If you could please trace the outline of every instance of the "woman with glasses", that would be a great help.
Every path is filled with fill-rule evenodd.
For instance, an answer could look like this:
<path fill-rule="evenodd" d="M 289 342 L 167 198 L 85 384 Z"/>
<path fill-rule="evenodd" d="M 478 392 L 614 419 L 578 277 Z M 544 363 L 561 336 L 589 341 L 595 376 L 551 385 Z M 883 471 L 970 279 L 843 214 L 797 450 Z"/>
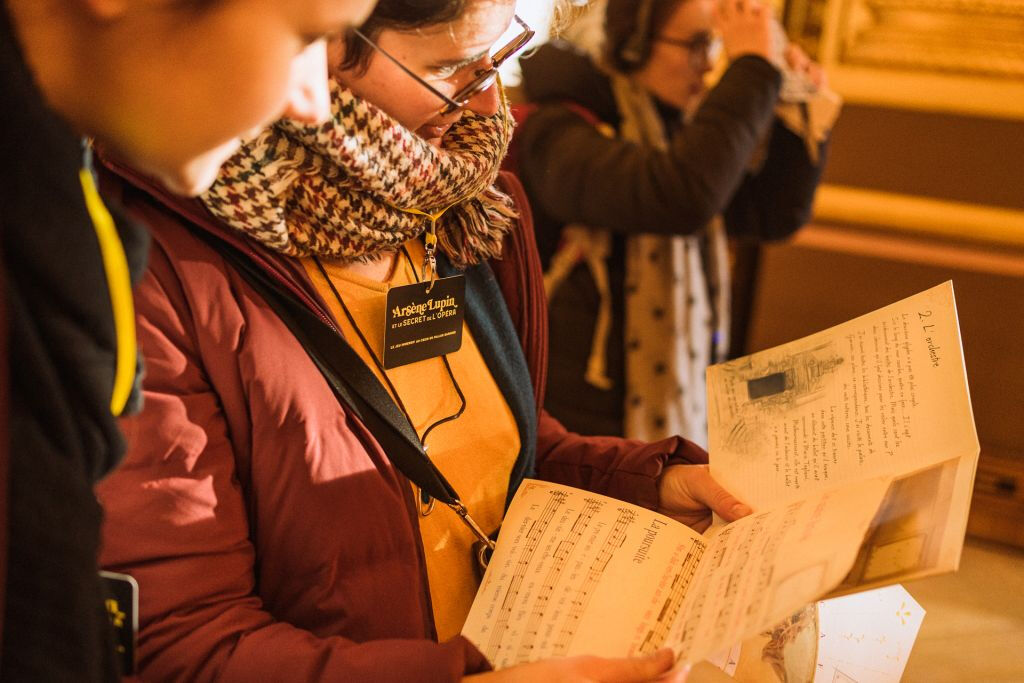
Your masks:
<path fill-rule="evenodd" d="M 145 680 L 457 680 L 489 668 L 477 648 L 459 635 L 506 503 L 525 476 L 538 476 L 654 507 L 700 529 L 709 524 L 711 508 L 729 520 L 750 512 L 708 477 L 702 450 L 675 436 L 652 444 L 571 434 L 540 410 L 545 377 L 546 310 L 528 206 L 518 184 L 498 172 L 512 127 L 492 70 L 531 36 L 508 0 L 382 0 L 360 30 L 329 46 L 333 119 L 317 127 L 284 119 L 247 142 L 197 204 L 175 201 L 126 168 L 112 166 L 109 180 L 131 212 L 153 224 L 154 253 L 138 292 L 138 328 L 146 358 L 145 410 L 125 426 L 131 443 L 126 464 L 97 491 L 106 512 L 103 565 L 135 577 L 140 590 L 139 664 Z M 646 659 L 571 658 L 492 673 L 495 679 L 649 681 L 673 666 L 669 652 Z"/>
<path fill-rule="evenodd" d="M 705 367 L 723 359 L 728 347 L 730 288 L 725 235 L 747 240 L 779 239 L 791 234 L 807 219 L 822 167 L 825 146 L 814 140 L 810 154 L 804 139 L 787 129 L 776 115 L 782 80 L 776 56 L 781 52 L 770 8 L 756 0 L 729 0 L 716 9 L 716 0 L 609 0 L 601 16 L 581 31 L 577 48 L 564 43 L 547 44 L 522 63 L 525 92 L 533 107 L 516 133 L 517 167 L 534 209 L 551 310 L 548 409 L 574 431 L 649 439 L 677 433 L 706 444 Z M 822 71 L 794 46 L 787 51 L 788 71 L 811 89 L 824 87 Z M 706 92 L 704 81 L 722 48 L 729 63 L 716 86 Z"/>

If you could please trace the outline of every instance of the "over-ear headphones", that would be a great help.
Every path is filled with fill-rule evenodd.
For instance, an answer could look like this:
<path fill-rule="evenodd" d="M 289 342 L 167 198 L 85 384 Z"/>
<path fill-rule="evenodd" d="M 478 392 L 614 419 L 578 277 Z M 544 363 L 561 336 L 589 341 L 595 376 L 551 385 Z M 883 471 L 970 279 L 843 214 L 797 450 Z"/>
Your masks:
<path fill-rule="evenodd" d="M 636 69 L 643 65 L 649 56 L 651 43 L 652 19 L 654 0 L 640 0 L 637 7 L 634 26 L 632 32 L 623 43 L 618 52 L 617 56 L 622 65 L 627 67 L 631 70 Z"/>

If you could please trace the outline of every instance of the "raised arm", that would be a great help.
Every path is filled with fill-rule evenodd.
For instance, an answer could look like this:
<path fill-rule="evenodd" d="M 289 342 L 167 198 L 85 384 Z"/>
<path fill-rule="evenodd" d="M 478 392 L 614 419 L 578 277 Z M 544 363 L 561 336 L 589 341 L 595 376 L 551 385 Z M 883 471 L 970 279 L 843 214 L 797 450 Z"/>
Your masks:
<path fill-rule="evenodd" d="M 698 110 L 692 121 L 673 136 L 666 151 L 648 150 L 635 143 L 609 138 L 564 103 L 547 102 L 531 115 L 517 132 L 522 176 L 532 199 L 549 215 L 562 223 L 579 222 L 625 233 L 645 232 L 687 234 L 703 228 L 711 218 L 722 211 L 743 179 L 750 159 L 772 124 L 781 78 L 777 69 L 761 57 L 750 55 L 735 59 Z"/>
<path fill-rule="evenodd" d="M 781 239 L 789 236 L 809 220 L 815 192 L 822 175 L 829 145 L 828 141 L 818 144 L 818 163 L 813 163 L 808 154 L 805 141 L 776 119 L 771 132 L 763 165 L 753 173 L 747 175 L 723 212 L 729 236 L 749 241 L 767 241 Z"/>

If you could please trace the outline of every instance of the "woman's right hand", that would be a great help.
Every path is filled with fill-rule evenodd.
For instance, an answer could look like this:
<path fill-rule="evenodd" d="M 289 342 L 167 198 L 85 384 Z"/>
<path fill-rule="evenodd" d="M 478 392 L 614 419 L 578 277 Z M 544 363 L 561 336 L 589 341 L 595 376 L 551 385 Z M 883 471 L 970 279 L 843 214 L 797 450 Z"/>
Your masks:
<path fill-rule="evenodd" d="M 769 61 L 774 61 L 778 50 L 772 24 L 774 20 L 773 8 L 759 0 L 720 0 L 716 5 L 717 26 L 722 38 L 723 46 L 729 61 L 748 54 L 758 55 Z"/>
<path fill-rule="evenodd" d="M 475 675 L 464 678 L 465 683 L 533 683 L 537 681 L 566 681 L 572 683 L 641 683 L 652 681 L 671 683 L 684 683 L 689 670 L 689 665 L 673 669 L 674 656 L 671 649 L 665 648 L 645 657 L 619 658 L 605 658 L 593 656 L 578 656 L 546 660 L 514 666 L 498 671 Z"/>

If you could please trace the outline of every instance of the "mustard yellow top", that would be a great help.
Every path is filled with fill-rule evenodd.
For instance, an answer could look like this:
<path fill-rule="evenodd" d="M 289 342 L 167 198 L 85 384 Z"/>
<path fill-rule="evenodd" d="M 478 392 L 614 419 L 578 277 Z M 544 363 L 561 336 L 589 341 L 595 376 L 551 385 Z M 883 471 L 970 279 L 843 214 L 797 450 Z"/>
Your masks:
<path fill-rule="evenodd" d="M 476 522 L 490 535 L 501 523 L 511 470 L 521 446 L 514 417 L 484 361 L 469 330 L 464 323 L 462 348 L 448 357 L 454 375 L 468 403 L 462 417 L 436 427 L 427 438 L 428 455 L 460 495 Z M 453 511 L 438 503 L 430 514 L 419 518 L 434 616 L 439 639 L 446 640 L 460 633 L 478 586 L 472 549 L 476 538 Z M 353 273 L 343 263 L 320 260 L 377 358 L 382 358 L 386 292 L 389 287 L 416 282 L 422 268 L 423 246 L 417 239 L 405 243 L 413 265 L 399 251 L 392 275 L 382 283 Z M 431 424 L 458 411 L 460 402 L 440 356 L 386 371 L 409 413 L 416 431 L 421 435 Z M 312 259 L 303 259 L 304 267 L 337 320 L 343 335 L 387 388 L 378 369 Z"/>

